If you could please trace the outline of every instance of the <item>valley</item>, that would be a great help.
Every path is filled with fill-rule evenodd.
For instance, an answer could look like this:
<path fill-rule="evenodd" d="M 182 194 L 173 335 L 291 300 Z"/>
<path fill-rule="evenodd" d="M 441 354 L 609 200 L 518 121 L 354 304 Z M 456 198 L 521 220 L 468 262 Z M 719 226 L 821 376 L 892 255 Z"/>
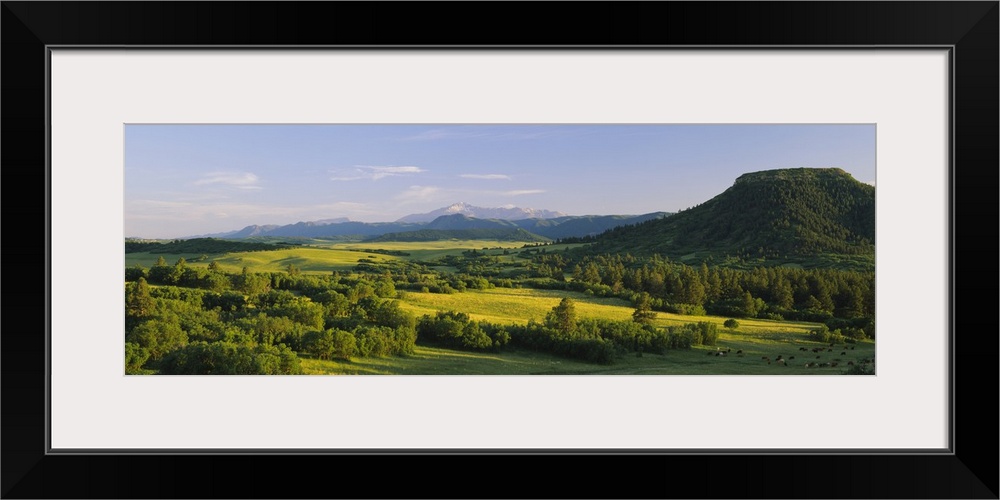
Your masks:
<path fill-rule="evenodd" d="M 793 169 L 742 176 L 730 189 L 703 204 L 671 215 L 573 217 L 552 211 L 553 219 L 478 219 L 460 211 L 383 225 L 333 219 L 250 236 L 126 241 L 125 272 L 126 374 L 326 374 L 515 375 L 538 374 L 663 375 L 829 375 L 874 373 L 874 191 L 838 169 Z M 561 227 L 555 239 L 532 230 Z M 366 235 L 346 233 L 359 227 L 382 228 Z"/>

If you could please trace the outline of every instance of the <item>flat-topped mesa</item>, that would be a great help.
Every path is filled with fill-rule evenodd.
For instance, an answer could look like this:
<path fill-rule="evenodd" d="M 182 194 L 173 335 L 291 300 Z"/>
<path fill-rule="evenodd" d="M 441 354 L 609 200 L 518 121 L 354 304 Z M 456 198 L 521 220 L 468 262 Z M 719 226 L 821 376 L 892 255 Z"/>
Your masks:
<path fill-rule="evenodd" d="M 611 231 L 599 237 L 595 249 L 602 252 L 657 253 L 670 256 L 690 255 L 697 252 L 752 257 L 779 258 L 811 256 L 826 254 L 874 255 L 875 229 L 875 187 L 858 181 L 841 168 L 792 168 L 747 173 L 738 177 L 728 189 L 703 203 L 668 218 L 649 221 L 634 228 Z"/>
<path fill-rule="evenodd" d="M 839 167 L 817 168 L 802 167 L 800 168 L 791 168 L 767 170 L 742 174 L 735 180 L 734 184 L 762 181 L 795 180 L 845 179 L 844 178 L 857 182 L 849 173 Z"/>

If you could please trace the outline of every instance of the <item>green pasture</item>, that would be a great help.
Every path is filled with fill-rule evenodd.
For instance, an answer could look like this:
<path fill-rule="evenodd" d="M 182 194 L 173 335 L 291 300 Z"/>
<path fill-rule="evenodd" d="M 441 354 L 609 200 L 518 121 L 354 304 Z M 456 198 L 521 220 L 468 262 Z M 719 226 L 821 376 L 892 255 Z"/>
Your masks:
<path fill-rule="evenodd" d="M 379 262 L 394 260 L 431 261 L 450 255 L 460 255 L 464 251 L 474 249 L 489 255 L 501 255 L 505 248 L 510 254 L 501 258 L 505 262 L 527 263 L 526 259 L 519 258 L 513 253 L 520 250 L 524 243 L 487 240 L 456 240 L 421 242 L 325 242 L 313 239 L 310 245 L 278 250 L 208 254 L 207 259 L 201 260 L 202 254 L 197 253 L 177 254 L 167 254 L 155 252 L 139 252 L 125 254 L 125 266 L 140 265 L 146 268 L 152 267 L 161 255 L 171 266 L 182 256 L 191 266 L 206 266 L 215 260 L 225 272 L 240 272 L 244 266 L 249 266 L 253 272 L 278 272 L 287 270 L 288 264 L 293 264 L 304 273 L 325 273 L 351 270 L 361 258 Z M 366 252 L 360 250 L 383 250 L 407 252 L 409 256 L 397 256 Z M 550 251 L 555 251 L 574 245 L 554 245 L 543 247 Z"/>
<path fill-rule="evenodd" d="M 815 360 L 816 354 L 797 351 L 799 346 L 811 348 L 819 343 L 756 343 L 751 339 L 722 340 L 717 347 L 698 346 L 688 350 L 671 350 L 664 354 L 624 355 L 609 365 L 591 364 L 542 353 L 517 349 L 507 349 L 500 353 L 477 353 L 422 346 L 417 347 L 414 354 L 407 357 L 355 358 L 350 361 L 302 358 L 303 373 L 318 375 L 374 375 L 383 374 L 406 375 L 839 375 L 848 367 L 847 362 L 874 357 L 874 343 L 859 343 L 854 350 L 844 350 L 844 346 L 836 346 L 834 352 L 821 354 L 821 359 Z M 838 367 L 804 368 L 806 362 L 831 362 L 838 358 Z M 762 360 L 763 355 L 775 360 L 779 354 L 785 359 L 794 358 L 784 364 Z M 727 356 L 716 356 L 717 348 L 721 350 L 733 349 Z M 741 356 L 735 354 L 741 348 L 745 354 Z"/>
<path fill-rule="evenodd" d="M 500 324 L 525 324 L 531 319 L 542 321 L 547 313 L 560 302 L 563 297 L 569 297 L 576 301 L 576 311 L 579 318 L 631 319 L 631 315 L 634 310 L 627 301 L 615 298 L 598 298 L 575 292 L 521 288 L 495 288 L 487 290 L 468 290 L 462 293 L 448 294 L 423 293 L 408 291 L 404 292 L 400 301 L 401 308 L 412 312 L 419 317 L 425 314 L 434 314 L 439 311 L 455 311 L 467 313 L 472 319 L 489 321 Z"/>
<path fill-rule="evenodd" d="M 525 288 L 495 288 L 487 290 L 468 290 L 462 293 L 450 294 L 423 293 L 408 291 L 404 292 L 400 300 L 401 307 L 419 316 L 450 310 L 468 313 L 471 318 L 503 324 L 525 324 L 531 319 L 543 322 L 545 315 L 565 297 L 573 299 L 578 318 L 586 318 L 620 320 L 631 320 L 634 306 L 625 299 L 597 297 L 585 293 L 557 290 L 544 290 Z M 760 319 L 739 319 L 740 327 L 736 330 L 744 335 L 772 338 L 776 336 L 797 337 L 804 336 L 812 329 L 819 327 L 817 323 L 764 320 Z M 722 326 L 728 317 L 682 315 L 658 312 L 653 326 L 661 327 L 706 321 L 717 324 L 721 335 L 729 331 Z"/>
<path fill-rule="evenodd" d="M 244 266 L 248 266 L 252 272 L 285 272 L 289 264 L 293 264 L 304 273 L 326 274 L 332 271 L 349 271 L 362 259 L 380 262 L 403 259 L 401 257 L 378 254 L 373 254 L 333 248 L 305 247 L 297 247 L 288 249 L 251 252 L 240 252 L 209 255 L 206 260 L 199 261 L 200 254 L 163 254 L 168 264 L 173 265 L 179 257 L 184 257 L 190 266 L 206 266 L 215 260 L 223 271 L 237 273 L 241 271 Z M 144 252 L 125 254 L 125 267 L 137 264 L 147 268 L 153 265 L 161 254 Z"/>

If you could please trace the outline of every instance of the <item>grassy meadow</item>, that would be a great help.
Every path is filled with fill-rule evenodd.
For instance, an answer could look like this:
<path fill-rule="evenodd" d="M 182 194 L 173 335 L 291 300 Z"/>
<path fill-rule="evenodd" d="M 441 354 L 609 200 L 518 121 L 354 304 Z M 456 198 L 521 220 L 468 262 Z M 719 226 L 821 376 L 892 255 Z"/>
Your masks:
<path fill-rule="evenodd" d="M 249 252 L 238 252 L 223 254 L 210 254 L 203 260 L 201 254 L 162 254 L 148 252 L 126 253 L 126 267 L 137 264 L 146 267 L 152 266 L 161 254 L 170 265 L 183 256 L 189 266 L 200 266 L 207 267 L 210 262 L 216 262 L 224 272 L 240 272 L 243 267 L 249 267 L 252 272 L 284 272 L 290 263 L 299 268 L 303 273 L 328 274 L 333 271 L 350 271 L 361 258 L 379 262 L 403 259 L 403 257 L 380 254 L 372 254 L 349 250 L 344 248 L 303 246 L 289 249 Z"/>
<path fill-rule="evenodd" d="M 753 338 L 745 339 L 735 335 L 720 341 L 716 347 L 698 346 L 688 350 L 672 350 L 663 355 L 656 354 L 630 355 L 619 358 L 613 365 L 598 365 L 526 350 L 508 349 L 501 353 L 482 353 L 418 346 L 414 354 L 406 357 L 355 358 L 350 361 L 302 358 L 302 366 L 305 374 L 328 375 L 377 375 L 382 374 L 405 375 L 840 375 L 847 366 L 846 362 L 874 357 L 874 343 L 859 343 L 854 350 L 823 353 L 820 360 L 815 359 L 817 354 L 798 351 L 796 347 L 819 345 L 815 343 L 758 342 Z M 805 368 L 805 362 L 827 362 L 840 358 L 839 367 Z M 779 356 L 796 358 L 785 364 L 763 361 L 761 357 L 766 356 L 775 359 Z M 728 356 L 715 356 L 716 348 L 724 349 L 733 348 Z M 740 349 L 746 351 L 743 356 L 732 354 Z"/>
<path fill-rule="evenodd" d="M 305 353 L 299 353 L 305 374 L 491 375 L 576 374 L 613 375 L 768 375 L 841 374 L 851 362 L 875 358 L 875 343 L 870 341 L 832 347 L 809 340 L 808 333 L 822 325 L 818 323 L 741 318 L 737 329 L 724 328 L 726 317 L 682 315 L 658 312 L 652 324 L 658 328 L 704 322 L 716 323 L 719 333 L 717 345 L 670 350 L 663 354 L 628 354 L 609 365 L 600 365 L 512 347 L 500 353 L 470 352 L 418 345 L 414 354 L 402 357 L 369 357 L 346 360 L 319 360 Z M 161 255 L 171 264 L 183 257 L 191 267 L 206 267 L 213 261 L 226 273 L 239 273 L 245 266 L 254 272 L 285 272 L 291 263 L 305 274 L 328 274 L 334 271 L 351 272 L 361 259 L 376 263 L 405 260 L 425 263 L 471 250 L 500 257 L 501 262 L 526 264 L 530 261 L 516 255 L 525 243 L 482 240 L 415 242 L 338 242 L 312 240 L 306 245 L 275 250 L 215 254 L 160 254 L 153 252 L 125 253 L 125 266 L 151 267 Z M 473 319 L 499 324 L 526 324 L 531 320 L 541 322 L 566 296 L 574 300 L 577 318 L 630 321 L 635 310 L 632 303 L 624 299 L 570 291 L 523 288 L 494 288 L 485 290 L 467 290 L 461 293 L 429 293 L 406 290 L 398 291 L 399 307 L 419 318 L 445 311 L 465 312 Z M 546 250 L 551 253 L 574 245 L 547 245 Z M 828 367 L 805 367 L 806 363 L 837 363 Z M 433 266 L 433 270 L 447 272 L 454 270 L 445 266 Z M 821 353 L 812 351 L 823 346 Z"/>

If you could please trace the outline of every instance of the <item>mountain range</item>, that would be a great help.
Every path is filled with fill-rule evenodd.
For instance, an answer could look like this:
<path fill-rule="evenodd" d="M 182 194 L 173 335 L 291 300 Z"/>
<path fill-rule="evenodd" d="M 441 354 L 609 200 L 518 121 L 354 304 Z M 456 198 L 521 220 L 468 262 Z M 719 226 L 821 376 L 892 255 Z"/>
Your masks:
<path fill-rule="evenodd" d="M 516 241 L 541 241 L 566 238 L 594 236 L 615 227 L 626 224 L 634 224 L 671 215 L 666 212 L 656 212 L 639 215 L 597 215 L 571 216 L 557 211 L 512 207 L 484 208 L 462 203 L 458 203 L 424 214 L 411 214 L 393 222 L 381 222 L 369 223 L 338 219 L 303 222 L 286 225 L 251 225 L 235 231 L 195 236 L 234 239 L 261 237 L 363 239 L 421 231 L 424 238 L 434 235 L 426 231 L 451 231 L 490 230 L 494 237 Z"/>
<path fill-rule="evenodd" d="M 567 216 L 567 214 L 560 212 L 540 209 L 511 207 L 486 208 L 471 205 L 464 202 L 459 202 L 446 207 L 422 214 L 411 214 L 398 219 L 397 223 L 424 223 L 431 222 L 441 216 L 461 214 L 471 218 L 484 219 L 515 220 L 534 219 L 550 219 Z"/>
<path fill-rule="evenodd" d="M 747 173 L 738 177 L 730 188 L 701 204 L 678 213 L 656 212 L 640 215 L 598 215 L 572 216 L 553 211 L 511 207 L 485 208 L 459 203 L 423 214 L 412 214 L 393 222 L 366 223 L 339 219 L 305 222 L 281 226 L 248 226 L 238 231 L 207 236 L 235 239 L 259 236 L 346 239 L 422 241 L 460 237 L 520 241 L 541 241 L 570 238 L 593 237 L 594 243 L 585 251 L 601 253 L 661 254 L 666 256 L 719 255 L 772 258 L 825 255 L 858 256 L 873 263 L 875 240 L 875 187 L 858 181 L 840 168 L 790 168 Z"/>

